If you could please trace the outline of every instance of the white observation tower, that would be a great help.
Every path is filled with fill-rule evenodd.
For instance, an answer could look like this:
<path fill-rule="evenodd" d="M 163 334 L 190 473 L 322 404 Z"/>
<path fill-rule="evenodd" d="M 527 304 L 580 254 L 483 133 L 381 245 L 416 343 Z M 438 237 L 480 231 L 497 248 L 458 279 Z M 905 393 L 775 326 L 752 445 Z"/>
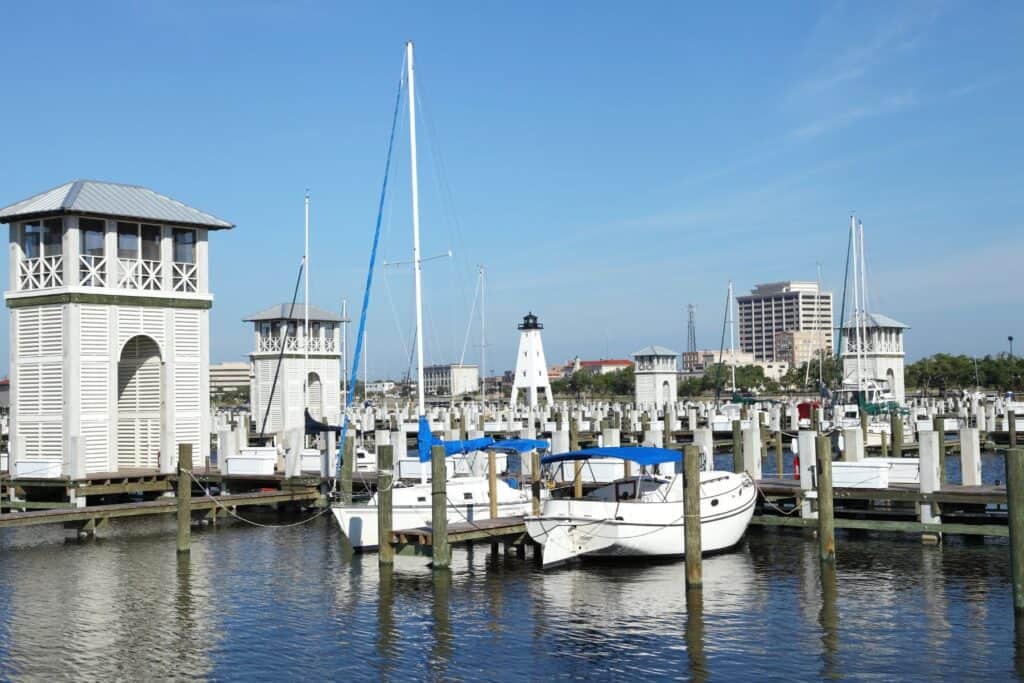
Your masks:
<path fill-rule="evenodd" d="M 542 326 L 535 315 L 529 312 L 518 327 L 521 332 L 513 386 L 511 396 L 511 406 L 515 408 L 520 388 L 527 391 L 531 408 L 536 408 L 538 404 L 537 398 L 539 389 L 543 389 L 548 403 L 552 405 L 553 399 L 541 337 Z"/>

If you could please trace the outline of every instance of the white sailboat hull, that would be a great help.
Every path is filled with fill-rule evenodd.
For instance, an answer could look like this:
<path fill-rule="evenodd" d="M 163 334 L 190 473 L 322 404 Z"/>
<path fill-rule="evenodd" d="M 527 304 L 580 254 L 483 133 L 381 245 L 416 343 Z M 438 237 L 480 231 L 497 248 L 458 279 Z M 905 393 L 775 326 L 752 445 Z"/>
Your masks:
<path fill-rule="evenodd" d="M 472 522 L 490 519 L 490 506 L 487 479 L 474 477 L 447 481 L 446 492 L 449 503 L 447 510 L 448 523 Z M 373 550 L 379 546 L 377 499 L 375 495 L 368 504 L 332 505 L 332 512 L 342 532 L 348 539 L 353 548 L 360 550 Z M 399 530 L 430 526 L 432 514 L 431 502 L 431 483 L 393 489 L 392 529 Z M 505 482 L 498 480 L 498 517 L 515 516 L 528 514 L 532 504 L 528 496 L 522 491 L 510 488 Z M 466 501 L 458 506 L 451 503 Z"/>
<path fill-rule="evenodd" d="M 618 501 L 551 499 L 545 503 L 542 515 L 525 519 L 526 529 L 533 540 L 543 546 L 543 565 L 549 566 L 577 557 L 672 557 L 686 554 L 683 500 L 655 501 Z M 741 540 L 753 515 L 757 491 L 748 475 L 718 472 L 702 473 L 701 528 L 702 552 L 715 552 L 734 546 Z"/>

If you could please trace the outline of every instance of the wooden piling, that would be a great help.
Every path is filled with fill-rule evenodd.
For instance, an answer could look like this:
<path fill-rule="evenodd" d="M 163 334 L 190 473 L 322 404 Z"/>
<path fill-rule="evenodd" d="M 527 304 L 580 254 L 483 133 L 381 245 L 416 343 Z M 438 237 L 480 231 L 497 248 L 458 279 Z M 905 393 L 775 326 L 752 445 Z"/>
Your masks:
<path fill-rule="evenodd" d="M 179 444 L 178 451 L 177 486 L 177 553 L 190 553 L 191 520 L 192 444 Z"/>
<path fill-rule="evenodd" d="M 868 429 L 869 417 L 865 409 L 859 408 L 859 413 L 860 427 L 863 439 L 863 444 L 866 446 L 868 442 Z"/>
<path fill-rule="evenodd" d="M 880 434 L 880 439 L 881 457 L 888 457 L 888 434 L 883 431 Z"/>
<path fill-rule="evenodd" d="M 491 520 L 498 517 L 497 486 L 496 455 L 494 450 L 487 450 L 488 460 L 488 473 L 489 511 Z"/>
<path fill-rule="evenodd" d="M 393 527 L 392 490 L 393 476 L 393 470 L 388 467 L 378 469 L 377 488 L 378 522 L 378 557 L 379 565 L 392 565 L 394 560 L 394 549 L 391 543 Z M 382 445 L 378 447 L 378 462 L 393 463 L 393 447 L 389 445 Z"/>
<path fill-rule="evenodd" d="M 578 424 L 575 416 L 571 410 L 569 413 L 569 451 L 576 451 L 580 449 Z M 574 497 L 578 498 L 582 498 L 582 476 L 583 462 L 578 460 L 574 462 L 574 476 L 573 480 L 574 490 Z"/>
<path fill-rule="evenodd" d="M 933 428 L 938 436 L 938 448 L 939 478 L 939 484 L 940 488 L 946 481 L 946 456 L 944 418 L 938 415 L 933 418 Z"/>
<path fill-rule="evenodd" d="M 891 416 L 892 448 L 893 457 L 899 458 L 903 457 L 903 446 L 904 442 L 903 421 L 902 417 L 898 412 L 894 412 Z"/>
<path fill-rule="evenodd" d="M 1007 451 L 1005 459 L 1008 511 L 1008 520 L 1010 540 L 1010 561 L 1015 619 L 1019 622 L 1024 622 L 1024 448 L 1012 448 Z"/>
<path fill-rule="evenodd" d="M 700 449 L 694 444 L 687 444 L 683 452 L 684 490 L 684 545 L 686 572 L 686 589 L 700 588 L 702 584 L 702 554 L 700 508 Z"/>
<path fill-rule="evenodd" d="M 341 488 L 342 502 L 345 504 L 351 504 L 352 500 L 354 461 L 354 435 L 346 435 L 345 442 L 343 446 L 343 450 L 341 472 Z"/>
<path fill-rule="evenodd" d="M 1010 409 L 1007 413 L 1007 424 L 1009 443 L 1009 448 L 1015 448 L 1017 445 L 1016 422 L 1016 412 Z"/>
<path fill-rule="evenodd" d="M 782 478 L 784 474 L 784 439 L 782 431 L 778 431 L 774 434 L 776 462 L 776 473 L 778 477 Z"/>
<path fill-rule="evenodd" d="M 762 462 L 767 461 L 769 436 L 768 428 L 765 423 L 765 413 L 761 412 L 758 412 L 758 441 L 760 445 L 760 454 Z"/>
<path fill-rule="evenodd" d="M 447 522 L 446 464 L 445 449 L 443 445 L 434 445 L 431 449 L 432 499 L 431 527 L 432 537 L 432 550 L 433 554 L 432 567 L 436 569 L 446 569 L 450 566 L 451 558 L 451 551 L 448 539 Z"/>
<path fill-rule="evenodd" d="M 732 423 L 732 431 L 734 472 L 739 473 L 744 471 L 743 460 L 743 454 L 742 433 L 741 420 L 734 420 Z"/>
<path fill-rule="evenodd" d="M 541 491 L 541 473 L 540 454 L 535 448 L 531 453 L 532 493 L 532 511 L 534 515 L 540 515 L 541 511 L 540 493 Z"/>
<path fill-rule="evenodd" d="M 832 482 L 832 449 L 831 440 L 826 436 L 817 436 L 816 441 L 817 469 L 818 516 L 819 557 L 822 562 L 829 563 L 834 563 L 836 558 L 835 545 L 833 495 Z"/>

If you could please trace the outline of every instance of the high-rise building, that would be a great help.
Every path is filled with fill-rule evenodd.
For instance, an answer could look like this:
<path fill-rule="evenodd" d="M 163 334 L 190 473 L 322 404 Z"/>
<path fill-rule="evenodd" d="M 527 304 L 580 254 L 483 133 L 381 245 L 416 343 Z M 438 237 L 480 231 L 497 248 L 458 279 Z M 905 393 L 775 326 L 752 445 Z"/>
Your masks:
<path fill-rule="evenodd" d="M 812 355 L 819 350 L 829 353 L 833 342 L 832 292 L 820 291 L 817 283 L 808 281 L 786 281 L 756 285 L 749 295 L 737 297 L 740 350 L 753 354 L 755 359 L 761 361 L 791 360 L 776 348 L 776 339 L 779 332 L 799 332 L 814 331 L 810 350 L 799 349 Z"/>

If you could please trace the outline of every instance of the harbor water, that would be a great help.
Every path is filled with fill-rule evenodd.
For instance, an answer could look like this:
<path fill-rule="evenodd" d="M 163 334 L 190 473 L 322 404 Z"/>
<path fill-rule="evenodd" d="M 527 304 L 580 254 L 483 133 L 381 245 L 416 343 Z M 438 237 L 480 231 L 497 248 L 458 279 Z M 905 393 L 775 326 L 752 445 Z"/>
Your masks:
<path fill-rule="evenodd" d="M 63 529 L 37 528 L 4 531 L 0 543 L 0 680 L 174 679 L 249 680 L 311 679 L 392 680 L 619 679 L 623 678 L 748 680 L 891 679 L 910 680 L 1012 678 L 1017 669 L 1006 541 L 950 541 L 940 546 L 924 545 L 914 536 L 840 533 L 838 570 L 821 574 L 815 541 L 796 532 L 752 529 L 736 551 L 705 559 L 702 605 L 687 606 L 683 562 L 586 564 L 544 572 L 528 558 L 491 554 L 487 544 L 455 549 L 452 572 L 431 572 L 424 558 L 398 557 L 393 570 L 379 570 L 376 555 L 353 555 L 328 514 L 304 525 L 270 529 L 234 523 L 195 531 L 190 555 L 176 556 L 172 519 L 119 521 L 99 540 L 63 540 Z M 302 519 L 266 512 L 258 520 L 278 525 Z"/>

